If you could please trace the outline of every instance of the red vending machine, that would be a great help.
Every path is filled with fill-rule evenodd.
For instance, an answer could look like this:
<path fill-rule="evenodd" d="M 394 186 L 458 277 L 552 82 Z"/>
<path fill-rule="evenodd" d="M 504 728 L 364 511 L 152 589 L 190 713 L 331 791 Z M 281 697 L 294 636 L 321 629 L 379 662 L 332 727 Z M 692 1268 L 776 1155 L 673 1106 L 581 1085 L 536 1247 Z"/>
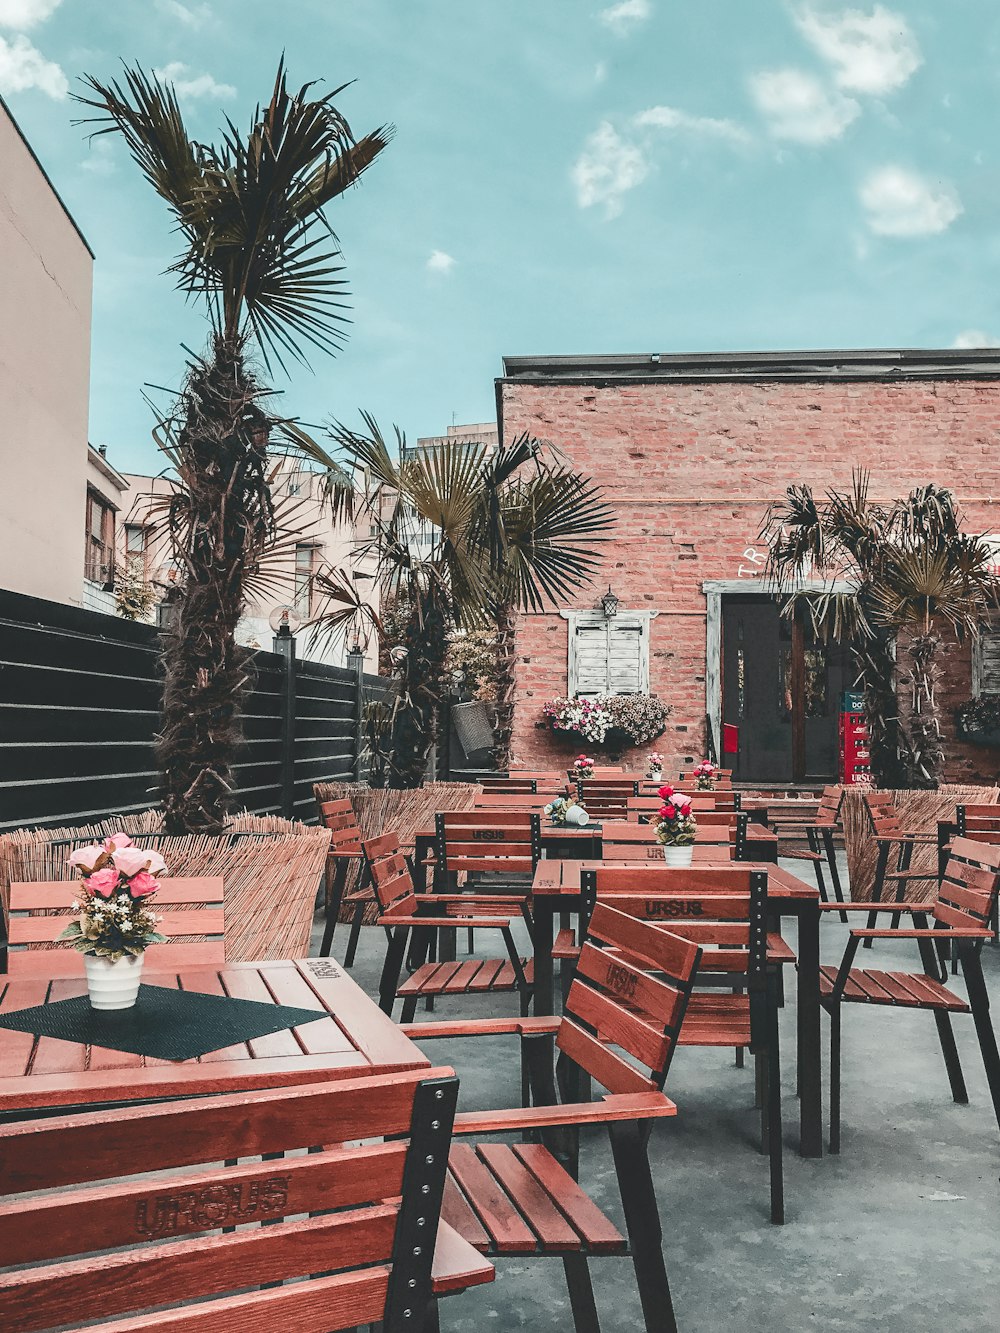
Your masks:
<path fill-rule="evenodd" d="M 859 691 L 846 691 L 842 697 L 842 706 L 839 719 L 840 767 L 840 782 L 844 785 L 873 786 L 870 757 L 869 732 L 863 708 L 863 694 Z"/>

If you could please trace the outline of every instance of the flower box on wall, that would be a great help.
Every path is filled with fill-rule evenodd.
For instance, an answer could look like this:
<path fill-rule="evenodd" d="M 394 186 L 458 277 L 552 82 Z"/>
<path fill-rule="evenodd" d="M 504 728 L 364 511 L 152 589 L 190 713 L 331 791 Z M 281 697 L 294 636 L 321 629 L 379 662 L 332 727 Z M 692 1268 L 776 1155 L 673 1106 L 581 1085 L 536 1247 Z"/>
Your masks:
<path fill-rule="evenodd" d="M 655 695 L 640 693 L 554 699 L 544 705 L 541 726 L 551 729 L 555 736 L 569 742 L 576 748 L 599 748 L 613 755 L 620 755 L 624 750 L 649 743 L 664 732 L 667 717 L 672 710 Z"/>

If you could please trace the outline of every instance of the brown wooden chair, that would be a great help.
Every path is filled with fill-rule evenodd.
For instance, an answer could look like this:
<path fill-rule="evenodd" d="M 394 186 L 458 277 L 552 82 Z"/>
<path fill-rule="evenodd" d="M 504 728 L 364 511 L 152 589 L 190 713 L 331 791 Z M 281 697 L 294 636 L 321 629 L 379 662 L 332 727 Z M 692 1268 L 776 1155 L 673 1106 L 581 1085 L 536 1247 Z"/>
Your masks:
<path fill-rule="evenodd" d="M 813 865 L 821 900 L 825 902 L 829 900 L 824 873 L 824 865 L 828 871 L 835 899 L 839 902 L 845 901 L 837 863 L 835 837 L 838 827 L 844 788 L 836 784 L 824 787 L 815 816 L 797 827 L 806 835 L 807 848 L 798 847 L 790 853 L 795 859 L 805 860 Z M 788 819 L 781 818 L 780 827 L 789 823 Z M 779 828 L 779 821 L 772 820 L 773 827 Z M 842 912 L 842 920 L 847 921 L 847 914 Z"/>
<path fill-rule="evenodd" d="M 692 809 L 696 813 L 714 811 L 730 813 L 741 809 L 741 793 L 731 791 L 720 793 L 706 792 L 684 793 L 691 798 Z M 655 794 L 643 794 L 641 790 L 638 796 L 627 798 L 627 819 L 632 820 L 644 819 L 651 822 L 663 804 L 663 799 Z"/>
<path fill-rule="evenodd" d="M 363 850 L 380 907 L 379 924 L 385 929 L 388 943 L 380 984 L 380 1007 L 390 1015 L 396 998 L 403 1000 L 402 1023 L 412 1022 L 417 1002 L 466 995 L 519 993 L 521 1014 L 528 1013 L 533 985 L 533 961 L 518 955 L 511 929 L 511 918 L 518 910 L 518 901 L 506 895 L 488 897 L 478 894 L 415 894 L 411 875 L 394 833 L 363 842 Z M 506 957 L 489 959 L 474 958 L 458 963 L 448 945 L 449 936 L 460 926 L 500 931 L 505 945 Z M 427 958 L 441 933 L 445 931 L 443 947 L 434 950 L 434 959 Z M 519 909 L 531 928 L 526 904 L 522 899 Z M 409 955 L 410 972 L 402 979 Z"/>
<path fill-rule="evenodd" d="M 13 882 L 11 888 L 7 970 L 13 976 L 68 977 L 85 975 L 83 955 L 58 939 L 73 914 L 71 904 L 76 896 L 78 880 L 40 882 Z M 145 955 L 148 970 L 219 966 L 226 961 L 224 936 L 223 879 L 214 877 L 164 878 L 153 902 L 155 911 L 163 916 L 158 930 L 169 938 L 169 943 L 150 946 Z"/>
<path fill-rule="evenodd" d="M 439 1220 L 458 1084 L 451 1068 L 258 1091 L 76 1114 L 0 1126 L 0 1172 L 4 1196 L 0 1225 L 5 1271 L 0 1280 L 0 1327 L 20 1333 L 98 1325 L 104 1333 L 173 1330 L 177 1333 L 273 1328 L 305 1333 L 328 1333 L 377 1322 L 388 1333 L 436 1329 L 438 1296 L 492 1279 L 492 1269 Z M 343 1144 L 365 1139 L 365 1145 L 322 1148 L 334 1128 Z"/>
<path fill-rule="evenodd" d="M 593 819 L 598 821 L 626 819 L 628 811 L 627 802 L 638 795 L 639 780 L 621 777 L 613 778 L 596 777 L 582 780 L 577 784 L 579 802 Z"/>
<path fill-rule="evenodd" d="M 969 805 L 963 804 L 956 807 L 956 831 L 959 836 L 990 844 L 1000 844 L 1000 805 Z M 991 922 L 991 926 L 995 936 L 1000 929 L 997 906 L 995 902 Z M 992 943 L 997 943 L 996 937 Z"/>
<path fill-rule="evenodd" d="M 334 935 L 344 900 L 344 890 L 351 861 L 357 861 L 364 865 L 361 847 L 362 836 L 352 802 L 346 798 L 318 802 L 321 823 L 331 831 L 331 844 L 327 860 L 325 879 L 325 925 L 320 950 L 321 956 L 328 956 L 331 952 Z M 352 968 L 354 961 L 366 907 L 374 901 L 374 892 L 363 873 L 348 900 L 353 906 L 352 927 L 344 962 L 345 968 Z"/>
<path fill-rule="evenodd" d="M 778 1016 L 780 975 L 769 956 L 766 873 L 735 866 L 731 868 L 601 867 L 581 871 L 582 917 L 595 905 L 603 904 L 650 922 L 698 945 L 702 951 L 697 981 L 679 1039 L 681 1045 L 733 1047 L 738 1053 L 748 1049 L 756 1058 L 762 1141 L 770 1159 L 771 1221 L 781 1223 L 784 1217 Z"/>
<path fill-rule="evenodd" d="M 435 889 L 454 887 L 455 877 L 461 872 L 472 887 L 488 884 L 494 888 L 507 888 L 524 896 L 529 891 L 536 866 L 541 856 L 540 813 L 535 811 L 481 810 L 438 812 L 435 817 Z"/>
<path fill-rule="evenodd" d="M 493 793 L 524 794 L 534 795 L 538 792 L 537 779 L 533 777 L 520 777 L 513 774 L 507 777 L 499 776 L 485 776 L 479 780 L 484 792 Z"/>
<path fill-rule="evenodd" d="M 519 793 L 484 789 L 476 798 L 474 806 L 475 810 L 507 810 L 540 811 L 553 797 L 542 794 Z"/>
<path fill-rule="evenodd" d="M 679 1034 L 683 1041 L 685 1013 L 700 954 L 697 946 L 599 903 L 595 911 L 562 1019 L 487 1020 L 480 1024 L 425 1023 L 408 1030 L 417 1038 L 519 1033 L 530 1078 L 532 1105 L 522 1109 L 466 1112 L 456 1117 L 455 1136 L 516 1133 L 540 1135 L 542 1142 L 454 1144 L 442 1215 L 472 1246 L 489 1256 L 562 1257 L 576 1333 L 599 1333 L 600 1325 L 588 1264 L 589 1257 L 632 1254 L 646 1333 L 675 1333 L 676 1326 L 662 1250 L 662 1232 L 647 1151 L 651 1119 L 677 1114 L 662 1090 Z M 626 1237 L 578 1184 L 579 1127 L 601 1124 L 608 1128 L 625 1219 Z M 579 1101 L 580 1071 L 609 1090 L 601 1102 Z M 554 1078 L 550 1041 L 553 1032 L 559 1056 Z M 556 1079 L 564 1101 L 557 1102 Z"/>
<path fill-rule="evenodd" d="M 877 844 L 877 856 L 874 874 L 872 901 L 878 904 L 884 900 L 887 886 L 893 891 L 897 902 L 904 901 L 907 886 L 912 883 L 938 881 L 938 871 L 911 870 L 912 855 L 915 847 L 935 845 L 937 839 L 935 833 L 908 833 L 901 826 L 891 798 L 887 794 L 866 792 L 863 797 L 870 835 Z M 872 913 L 868 923 L 869 928 L 874 927 L 876 917 Z M 899 926 L 899 912 L 893 916 L 893 926 Z M 865 947 L 871 949 L 871 937 L 865 939 Z"/>
<path fill-rule="evenodd" d="M 848 1003 L 927 1010 L 933 1013 L 954 1100 L 966 1104 L 968 1098 L 951 1024 L 951 1015 L 972 1013 L 995 1112 L 1000 1128 L 1000 1062 L 981 961 L 982 944 L 992 937 L 990 923 L 1000 888 L 1000 846 L 955 837 L 935 902 L 907 904 L 902 910 L 913 916 L 912 928 L 868 928 L 852 930 L 840 965 L 821 968 L 821 1001 L 831 1018 L 831 1112 L 830 1151 L 840 1151 L 841 1089 L 841 1007 Z M 874 939 L 915 940 L 924 971 L 917 973 L 854 968 L 853 964 L 860 944 Z M 966 984 L 968 1001 L 945 986 L 935 947 L 944 941 L 956 949 Z M 898 915 L 899 904 L 850 903 L 845 910 Z M 824 910 L 839 910 L 838 904 L 828 904 Z"/>

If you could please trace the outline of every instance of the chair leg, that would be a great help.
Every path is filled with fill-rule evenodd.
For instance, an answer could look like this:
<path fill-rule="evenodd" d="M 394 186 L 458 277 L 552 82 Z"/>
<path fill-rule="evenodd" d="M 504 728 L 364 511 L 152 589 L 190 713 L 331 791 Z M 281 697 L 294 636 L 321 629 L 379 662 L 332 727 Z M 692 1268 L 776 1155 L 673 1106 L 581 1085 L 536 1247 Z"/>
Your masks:
<path fill-rule="evenodd" d="M 829 1150 L 831 1154 L 840 1154 L 841 1104 L 841 1006 L 838 1002 L 830 1008 L 831 1031 L 830 1036 L 830 1125 Z"/>
<path fill-rule="evenodd" d="M 325 930 L 320 948 L 320 956 L 330 956 L 334 935 L 339 918 L 348 869 L 348 860 L 344 857 L 336 863 L 332 875 L 328 875 L 327 882 Z"/>
<path fill-rule="evenodd" d="M 354 964 L 361 931 L 366 903 L 362 900 L 357 903 L 344 962 L 344 967 L 349 970 Z"/>
<path fill-rule="evenodd" d="M 813 830 L 809 829 L 807 833 L 807 842 L 809 849 L 816 857 L 813 862 L 817 885 L 821 901 L 825 903 L 829 901 L 823 872 L 823 868 L 816 836 Z"/>
<path fill-rule="evenodd" d="M 587 1257 L 580 1254 L 573 1254 L 562 1257 L 576 1333 L 600 1333 L 600 1323 L 595 1302 Z"/>
<path fill-rule="evenodd" d="M 960 1060 L 953 1032 L 950 1015 L 944 1010 L 934 1010 L 934 1016 L 938 1035 L 954 1101 L 960 1104 L 967 1104 L 969 1099 L 961 1067 Z"/>
<path fill-rule="evenodd" d="M 835 897 L 838 902 L 844 902 L 845 900 L 836 859 L 836 851 L 832 829 L 822 829 L 822 839 Z M 841 919 L 845 924 L 849 921 L 847 912 L 841 912 Z"/>
<path fill-rule="evenodd" d="M 961 949 L 963 969 L 980 1047 L 997 1122 L 1000 1128 L 1000 1054 L 990 1014 L 989 998 L 983 975 L 980 955 L 978 949 Z"/>
<path fill-rule="evenodd" d="M 403 1004 L 400 1021 L 401 1024 L 408 1024 L 413 1022 L 415 1014 L 418 997 L 414 996 L 409 996 L 404 999 Z"/>
<path fill-rule="evenodd" d="M 642 1308 L 646 1333 L 678 1333 L 662 1250 L 662 1235 L 655 1191 L 651 1177 L 645 1139 L 637 1122 L 617 1122 L 608 1126 Z"/>
<path fill-rule="evenodd" d="M 873 885 L 872 901 L 881 903 L 884 889 L 884 878 L 888 868 L 888 861 L 890 846 L 889 841 L 884 841 L 878 844 L 878 852 Z M 877 925 L 877 913 L 870 912 L 867 921 L 867 929 L 874 929 Z M 873 941 L 870 937 L 863 940 L 862 947 L 871 949 Z"/>
<path fill-rule="evenodd" d="M 783 1143 L 778 1018 L 777 1007 L 772 997 L 770 1021 L 770 1046 L 767 1065 L 768 1080 L 767 1089 L 767 1100 L 768 1140 L 771 1212 L 771 1221 L 775 1224 L 784 1224 Z"/>

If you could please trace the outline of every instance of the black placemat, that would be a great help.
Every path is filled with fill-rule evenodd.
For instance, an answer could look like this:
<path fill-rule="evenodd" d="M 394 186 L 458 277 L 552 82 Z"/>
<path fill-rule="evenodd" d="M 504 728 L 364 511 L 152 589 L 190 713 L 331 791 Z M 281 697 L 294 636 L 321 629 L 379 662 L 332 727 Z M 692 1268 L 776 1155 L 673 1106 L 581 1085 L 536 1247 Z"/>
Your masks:
<path fill-rule="evenodd" d="M 0 1014 L 1 1027 L 168 1060 L 185 1060 L 328 1016 L 326 1012 L 141 984 L 136 1004 L 132 1009 L 113 1011 L 94 1010 L 85 996 Z"/>

